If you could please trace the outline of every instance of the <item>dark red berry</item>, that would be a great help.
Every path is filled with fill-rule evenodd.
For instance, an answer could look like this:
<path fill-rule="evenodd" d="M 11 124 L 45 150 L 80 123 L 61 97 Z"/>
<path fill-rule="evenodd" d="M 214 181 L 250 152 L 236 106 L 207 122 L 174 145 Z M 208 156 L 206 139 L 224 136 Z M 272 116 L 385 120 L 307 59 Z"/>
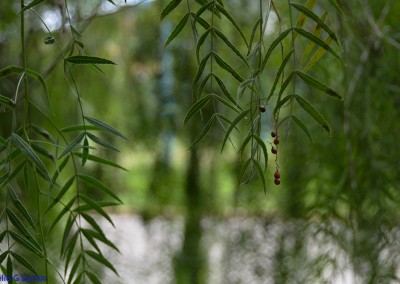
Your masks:
<path fill-rule="evenodd" d="M 275 179 L 274 181 L 275 185 L 279 185 L 280 183 L 280 179 Z"/>
<path fill-rule="evenodd" d="M 274 175 L 275 180 L 276 179 L 280 179 L 280 175 L 281 176 L 279 171 L 277 170 Z"/>
<path fill-rule="evenodd" d="M 277 154 L 278 150 L 276 149 L 278 148 L 272 147 L 271 151 L 273 154 Z"/>
<path fill-rule="evenodd" d="M 279 144 L 279 139 L 277 138 L 275 138 L 273 142 L 276 146 L 277 145 Z"/>
<path fill-rule="evenodd" d="M 277 132 L 276 131 L 272 131 L 271 134 L 272 137 L 276 137 L 277 136 Z"/>
<path fill-rule="evenodd" d="M 259 111 L 264 113 L 266 110 L 265 106 L 261 105 L 259 107 Z"/>

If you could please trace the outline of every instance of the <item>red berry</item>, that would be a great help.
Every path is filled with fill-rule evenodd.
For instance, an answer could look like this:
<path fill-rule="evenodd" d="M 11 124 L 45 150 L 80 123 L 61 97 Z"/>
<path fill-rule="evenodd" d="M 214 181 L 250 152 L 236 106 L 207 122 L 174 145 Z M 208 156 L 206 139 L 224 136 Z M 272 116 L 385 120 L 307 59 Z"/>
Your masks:
<path fill-rule="evenodd" d="M 279 185 L 280 183 L 280 179 L 275 179 L 274 181 L 275 185 Z"/>
<path fill-rule="evenodd" d="M 276 131 L 272 131 L 271 134 L 272 137 L 276 137 L 277 136 L 277 132 Z"/>
<path fill-rule="evenodd" d="M 279 171 L 277 170 L 274 175 L 275 179 L 280 179 L 280 175 L 281 176 Z"/>
<path fill-rule="evenodd" d="M 271 151 L 273 154 L 277 154 L 278 150 L 276 149 L 278 148 L 272 147 Z"/>
<path fill-rule="evenodd" d="M 259 111 L 264 113 L 266 110 L 265 106 L 261 105 L 259 107 Z"/>
<path fill-rule="evenodd" d="M 277 145 L 279 144 L 279 139 L 277 138 L 275 138 L 273 142 L 276 146 Z"/>

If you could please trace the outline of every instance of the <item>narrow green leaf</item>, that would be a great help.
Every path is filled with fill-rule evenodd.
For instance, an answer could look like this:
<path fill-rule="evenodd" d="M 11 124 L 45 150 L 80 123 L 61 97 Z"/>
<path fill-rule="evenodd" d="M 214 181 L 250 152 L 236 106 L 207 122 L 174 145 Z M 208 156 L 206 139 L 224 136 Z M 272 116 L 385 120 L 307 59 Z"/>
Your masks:
<path fill-rule="evenodd" d="M 200 60 L 200 49 L 201 47 L 204 43 L 210 33 L 214 28 L 215 27 L 210 27 L 203 33 L 197 42 L 196 47 L 196 55 L 197 61 L 199 64 Z"/>
<path fill-rule="evenodd" d="M 85 137 L 84 140 L 82 151 L 82 166 L 83 168 L 86 163 L 89 153 L 89 143 L 87 137 Z"/>
<path fill-rule="evenodd" d="M 71 214 L 70 214 L 66 223 L 65 222 L 63 237 L 62 236 L 61 248 L 61 252 L 60 250 L 61 256 L 62 256 L 65 251 L 65 247 L 66 248 L 68 244 L 67 240 L 69 235 L 70 235 L 72 227 L 76 219 L 77 215 Z"/>
<path fill-rule="evenodd" d="M 29 4 L 24 6 L 19 13 L 22 13 L 29 9 L 30 9 L 35 6 L 39 4 L 45 0 L 35 0 L 33 1 Z"/>
<path fill-rule="evenodd" d="M 250 68 L 250 67 L 247 61 L 237 48 L 235 47 L 223 33 L 216 28 L 214 26 L 213 31 L 213 33 L 217 35 L 220 39 L 222 39 L 227 46 L 243 61 L 246 65 L 246 66 Z"/>
<path fill-rule="evenodd" d="M 24 247 L 29 251 L 34 253 L 42 258 L 43 256 L 41 249 L 40 250 L 33 245 L 32 243 L 22 236 L 10 230 L 11 231 L 8 231 L 12 238 L 13 239 L 18 243 Z"/>
<path fill-rule="evenodd" d="M 247 109 L 242 112 L 234 119 L 232 123 L 227 130 L 225 134 L 225 136 L 222 144 L 221 151 L 222 153 L 225 144 L 231 132 L 240 121 L 249 113 L 250 109 Z"/>
<path fill-rule="evenodd" d="M 203 79 L 200 84 L 197 92 L 198 96 L 198 97 L 202 97 L 201 96 L 203 92 L 203 90 L 205 86 L 209 80 L 209 79 L 213 77 L 215 75 L 212 73 L 210 73 L 206 75 Z"/>
<path fill-rule="evenodd" d="M 264 173 L 258 161 L 252 158 L 253 165 L 254 165 L 258 172 L 261 179 L 263 186 L 264 192 L 266 195 L 266 185 Z"/>
<path fill-rule="evenodd" d="M 3 252 L 0 256 L 0 264 L 3 262 L 8 255 L 9 253 L 9 251 L 7 251 Z"/>
<path fill-rule="evenodd" d="M 74 203 L 77 197 L 75 195 L 69 202 L 68 204 L 64 206 L 64 207 L 57 216 L 50 227 L 49 232 L 53 229 L 60 220 L 70 209 Z"/>
<path fill-rule="evenodd" d="M 56 142 L 53 138 L 51 134 L 46 130 L 40 126 L 33 124 L 32 123 L 31 127 L 33 131 L 43 137 L 47 140 L 54 144 L 56 144 Z"/>
<path fill-rule="evenodd" d="M 320 113 L 320 112 L 313 107 L 308 101 L 301 97 L 297 95 L 295 95 L 296 100 L 305 111 L 316 120 L 316 122 L 320 124 L 328 133 L 330 136 L 331 134 L 331 129 L 328 123 L 325 119 Z"/>
<path fill-rule="evenodd" d="M 6 264 L 7 270 L 7 274 L 5 275 L 13 275 L 13 264 L 11 259 L 11 255 L 9 253 L 7 260 L 7 266 Z"/>
<path fill-rule="evenodd" d="M 227 12 L 224 7 L 219 4 L 216 4 L 216 7 L 220 13 L 222 13 L 233 25 L 239 33 L 245 43 L 247 48 L 248 48 L 249 45 L 244 34 L 241 29 L 239 25 L 238 25 L 230 14 L 230 13 Z"/>
<path fill-rule="evenodd" d="M 193 23 L 195 24 L 200 16 L 208 9 L 211 8 L 211 7 L 214 3 L 214 1 L 212 0 L 208 2 L 206 1 L 203 2 L 205 3 L 201 3 L 202 7 L 200 7 L 198 11 L 197 11 L 195 16 L 194 19 Z"/>
<path fill-rule="evenodd" d="M 173 0 L 168 3 L 168 4 L 163 10 L 161 13 L 161 20 L 162 20 L 171 12 L 183 1 L 181 0 Z"/>
<path fill-rule="evenodd" d="M 322 40 L 311 33 L 303 29 L 294 27 L 293 30 L 297 32 L 300 35 L 308 39 L 313 42 L 317 45 L 325 49 L 335 57 L 341 62 L 343 63 L 343 61 L 339 55 L 328 45 L 323 41 Z"/>
<path fill-rule="evenodd" d="M 78 268 L 81 261 L 82 256 L 80 253 L 75 260 L 71 269 L 68 280 L 68 282 L 66 283 L 71 284 L 73 280 L 76 275 L 76 272 Z"/>
<path fill-rule="evenodd" d="M 297 21 L 296 25 L 297 27 L 301 27 L 303 26 L 306 19 L 305 15 L 304 14 L 300 14 Z M 316 2 L 316 0 L 308 0 L 305 5 L 305 7 L 311 10 L 314 6 Z"/>
<path fill-rule="evenodd" d="M 331 4 L 339 13 L 343 18 L 345 15 L 343 11 L 340 6 L 336 0 L 328 0 Z"/>
<path fill-rule="evenodd" d="M 78 229 L 71 238 L 66 248 L 64 256 L 65 258 L 65 274 L 67 270 L 68 269 L 71 258 L 73 254 L 74 250 L 77 240 L 80 235 L 80 231 Z"/>
<path fill-rule="evenodd" d="M 105 218 L 114 226 L 114 224 L 112 221 L 112 220 L 108 214 L 103 210 L 101 206 L 96 203 L 93 199 L 83 194 L 79 194 L 79 197 L 89 206 L 94 210 L 96 211 Z"/>
<path fill-rule="evenodd" d="M 30 240 L 32 244 L 36 246 L 38 250 L 40 250 L 40 246 L 35 240 L 28 230 L 25 227 L 20 219 L 8 208 L 6 210 L 8 218 L 14 226 L 16 228 L 21 232 L 26 239 Z"/>
<path fill-rule="evenodd" d="M 112 201 L 98 201 L 97 203 L 100 207 L 104 207 L 115 206 L 121 205 L 121 203 Z M 83 212 L 93 210 L 93 209 L 90 205 L 84 204 L 85 205 L 81 205 L 73 210 L 75 212 Z"/>
<path fill-rule="evenodd" d="M 313 77 L 304 73 L 300 71 L 296 71 L 296 73 L 301 80 L 308 85 L 327 94 L 328 95 L 333 97 L 337 99 L 342 101 L 343 99 L 343 97 L 333 90 L 324 84 Z"/>
<path fill-rule="evenodd" d="M 199 100 L 194 104 L 193 104 L 190 108 L 184 119 L 184 124 L 186 124 L 190 119 L 190 118 L 198 112 L 209 102 L 211 95 L 207 95 Z"/>
<path fill-rule="evenodd" d="M 89 271 L 85 271 L 85 272 L 89 278 L 92 282 L 94 284 L 102 284 L 102 283 L 96 275 Z"/>
<path fill-rule="evenodd" d="M 293 120 L 297 123 L 297 124 L 306 134 L 312 143 L 313 142 L 314 142 L 308 129 L 304 123 L 303 123 L 301 119 L 294 115 L 292 115 Z"/>
<path fill-rule="evenodd" d="M 326 52 L 326 50 L 321 47 L 320 46 L 308 62 L 306 66 L 303 69 L 302 67 L 302 72 L 307 72 L 313 65 L 317 63 Z M 332 40 L 329 36 L 325 41 L 325 43 L 329 45 Z"/>
<path fill-rule="evenodd" d="M 196 19 L 196 23 L 197 22 L 206 30 L 210 28 L 210 24 L 208 24 L 208 22 L 201 17 L 200 16 L 196 18 L 196 14 L 194 12 L 190 12 L 191 17 L 194 19 Z"/>
<path fill-rule="evenodd" d="M 242 143 L 241 147 L 239 148 L 238 153 L 240 153 L 241 158 L 243 153 L 243 152 L 251 138 L 252 138 L 252 135 L 248 135 Z"/>
<path fill-rule="evenodd" d="M 119 152 L 119 150 L 111 144 L 90 133 L 86 133 L 87 136 L 95 143 L 109 149 Z"/>
<path fill-rule="evenodd" d="M 84 56 L 78 55 L 80 56 L 70 56 L 65 59 L 67 62 L 75 64 L 110 64 L 115 65 L 117 64 L 109 60 L 97 57 L 88 56 Z"/>
<path fill-rule="evenodd" d="M 79 177 L 85 182 L 99 189 L 110 196 L 115 199 L 121 203 L 123 203 L 121 199 L 115 194 L 113 193 L 111 189 L 102 183 L 97 179 L 91 176 L 83 174 L 78 174 Z"/>
<path fill-rule="evenodd" d="M 201 77 L 203 73 L 208 60 L 213 53 L 212 51 L 206 55 L 202 60 L 199 65 L 199 67 L 196 75 L 193 82 L 193 86 L 195 86 Z"/>
<path fill-rule="evenodd" d="M 214 114 L 208 121 L 202 132 L 200 134 L 195 140 L 189 148 L 189 150 L 196 146 L 205 136 L 206 135 L 213 124 L 215 120 L 216 115 Z"/>
<path fill-rule="evenodd" d="M 100 120 L 92 118 L 85 116 L 84 118 L 90 123 L 93 125 L 98 127 L 112 134 L 120 137 L 126 140 L 128 140 L 123 134 L 111 126 Z"/>
<path fill-rule="evenodd" d="M 51 184 L 52 181 L 46 168 L 43 163 L 37 155 L 29 145 L 19 136 L 15 133 L 12 133 L 11 136 L 12 140 L 17 147 L 23 152 L 26 154 L 27 158 L 33 162 L 38 170 L 39 171 L 45 176 L 47 181 Z"/>
<path fill-rule="evenodd" d="M 127 169 L 113 162 L 99 157 L 94 155 L 89 154 L 87 159 L 91 161 L 105 165 L 106 165 L 121 169 L 125 171 L 129 171 Z M 78 156 L 78 157 L 82 158 L 82 153 L 75 153 L 74 151 L 74 155 Z"/>
<path fill-rule="evenodd" d="M 68 163 L 69 159 L 69 156 L 67 156 L 61 163 L 58 167 L 53 176 L 52 179 L 53 184 L 51 185 L 55 185 L 56 181 L 58 177 L 61 173 L 65 167 Z M 51 189 L 53 188 L 52 186 Z"/>
<path fill-rule="evenodd" d="M 70 142 L 70 143 L 64 150 L 58 158 L 59 159 L 68 154 L 81 142 L 85 135 L 85 133 L 80 133 L 75 139 Z"/>
<path fill-rule="evenodd" d="M 187 13 L 180 21 L 173 31 L 172 32 L 168 38 L 164 46 L 166 47 L 169 43 L 173 41 L 173 39 L 175 39 L 183 29 L 187 22 L 190 15 L 190 13 Z"/>
<path fill-rule="evenodd" d="M 261 148 L 263 152 L 265 166 L 264 169 L 265 170 L 267 169 L 268 161 L 268 153 L 267 148 L 264 142 L 260 137 L 255 134 L 252 135 L 257 142 Z"/>
<path fill-rule="evenodd" d="M 60 132 L 65 132 L 63 133 L 70 132 L 74 132 L 79 131 L 77 132 L 84 131 L 88 131 L 99 130 L 103 130 L 100 128 L 95 126 L 89 125 L 73 125 L 71 126 L 65 127 L 60 129 Z"/>
<path fill-rule="evenodd" d="M 30 77 L 38 81 L 42 86 L 45 92 L 46 99 L 48 106 L 50 109 L 51 111 L 51 104 L 48 92 L 47 85 L 42 75 L 35 71 L 30 69 L 26 69 L 26 74 Z"/>
<path fill-rule="evenodd" d="M 82 231 L 89 241 L 89 239 L 93 240 L 91 242 L 95 243 L 95 239 L 99 240 L 100 241 L 118 252 L 119 252 L 118 248 L 116 247 L 114 243 L 113 243 L 105 237 L 105 235 L 89 229 L 82 229 Z M 95 248 L 98 247 L 97 244 L 92 244 Z M 100 254 L 100 250 L 99 249 L 95 249 L 98 250 Z"/>
<path fill-rule="evenodd" d="M 49 160 L 54 161 L 54 156 L 48 151 L 44 148 L 36 144 L 32 143 L 31 146 L 34 151 L 39 154 L 40 154 L 46 158 L 51 159 Z"/>
<path fill-rule="evenodd" d="M 242 179 L 249 165 L 252 160 L 252 158 L 248 158 L 250 159 L 247 159 L 245 163 L 242 165 L 241 170 L 239 174 L 239 184 Z M 247 180 L 243 183 L 248 183 L 248 180 Z"/>
<path fill-rule="evenodd" d="M 13 190 L 11 186 L 8 186 L 8 193 L 10 197 L 12 202 L 15 207 L 20 213 L 24 218 L 31 226 L 35 231 L 37 230 L 34 222 L 33 219 L 28 211 L 23 205 L 21 201 L 20 201 L 18 197 Z"/>
<path fill-rule="evenodd" d="M 253 27 L 252 33 L 250 39 L 248 50 L 247 56 L 248 54 L 249 56 L 252 50 L 252 47 L 254 39 L 255 36 L 259 26 L 262 22 L 262 18 L 259 18 L 256 22 Z"/>
<path fill-rule="evenodd" d="M 229 108 L 230 108 L 236 112 L 239 112 L 238 108 L 234 105 L 230 103 L 230 102 L 226 100 L 222 97 L 215 94 L 214 96 L 213 94 L 213 98 L 214 98 L 221 102 L 221 103 Z"/>
<path fill-rule="evenodd" d="M 23 266 L 33 273 L 35 275 L 39 275 L 38 273 L 32 265 L 23 257 L 16 253 L 12 251 L 10 251 L 10 252 L 14 259 L 18 262 Z"/>
<path fill-rule="evenodd" d="M 11 173 L 6 174 L 6 179 L 2 182 L 0 182 L 0 185 L 9 183 L 11 181 L 20 173 L 23 168 L 24 170 L 26 163 L 26 159 L 19 164 L 19 165 L 15 167 Z"/>
<path fill-rule="evenodd" d="M 3 231 L 0 235 L 0 242 L 1 244 L 4 238 L 7 233 L 7 231 Z M 2 262 L 1 260 L 0 263 Z"/>
<path fill-rule="evenodd" d="M 244 80 L 244 78 L 239 75 L 235 70 L 235 69 L 231 67 L 228 63 L 221 58 L 218 54 L 214 53 L 214 57 L 218 65 L 222 68 L 229 72 L 234 78 L 240 82 L 243 82 Z"/>
<path fill-rule="evenodd" d="M 87 229 L 82 228 L 81 231 L 86 239 L 99 254 L 101 254 L 101 251 L 92 234 L 90 233 L 95 233 L 94 231 Z"/>
<path fill-rule="evenodd" d="M 72 185 L 75 180 L 75 176 L 72 176 L 64 185 L 53 201 L 48 208 L 47 207 L 46 213 L 51 210 L 54 206 L 55 205 L 59 202 L 68 190 Z"/>
<path fill-rule="evenodd" d="M 93 259 L 103 265 L 107 267 L 111 270 L 117 275 L 118 275 L 117 271 L 111 263 L 101 255 L 93 251 L 87 250 L 85 250 L 85 253 Z"/>
<path fill-rule="evenodd" d="M 287 29 L 278 36 L 271 44 L 271 45 L 268 50 L 263 60 L 263 61 L 262 65 L 261 70 L 264 70 L 266 64 L 270 56 L 277 45 L 284 40 L 289 33 L 290 33 L 291 29 Z"/>
<path fill-rule="evenodd" d="M 103 231 L 96 221 L 93 217 L 83 212 L 80 213 L 80 214 L 92 228 L 96 230 L 97 232 L 105 237 L 105 235 Z"/>
<path fill-rule="evenodd" d="M 287 96 L 283 99 L 278 102 L 277 103 L 275 107 L 273 113 L 275 117 L 277 113 L 284 105 L 285 105 L 287 101 L 293 99 L 294 97 L 294 95 L 289 95 Z"/>
<path fill-rule="evenodd" d="M 235 105 L 235 106 L 241 110 L 243 110 L 237 103 L 234 99 L 230 94 L 222 80 L 217 76 L 215 74 L 214 77 L 218 84 L 221 90 L 230 102 Z"/>
<path fill-rule="evenodd" d="M 315 21 L 318 25 L 324 29 L 331 38 L 337 42 L 337 38 L 334 32 L 312 11 L 306 7 L 302 5 L 295 3 L 290 3 L 291 5 L 292 6 L 305 15 Z"/>
<path fill-rule="evenodd" d="M 82 280 L 81 280 L 85 272 L 86 271 L 81 271 L 77 276 L 73 283 L 74 284 L 81 284 L 82 282 Z"/>
<path fill-rule="evenodd" d="M 272 87 L 270 91 L 270 93 L 267 99 L 267 101 L 273 96 L 274 92 L 279 81 L 280 77 L 283 72 L 286 65 L 290 59 L 294 51 L 295 50 L 291 50 L 285 57 L 282 62 L 279 68 L 277 73 Z"/>

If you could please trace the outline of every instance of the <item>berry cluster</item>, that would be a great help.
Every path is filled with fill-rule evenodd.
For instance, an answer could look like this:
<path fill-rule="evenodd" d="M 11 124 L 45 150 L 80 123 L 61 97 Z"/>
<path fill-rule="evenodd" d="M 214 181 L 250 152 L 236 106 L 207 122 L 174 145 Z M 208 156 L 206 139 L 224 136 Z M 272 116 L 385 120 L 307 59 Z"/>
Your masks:
<path fill-rule="evenodd" d="M 276 146 L 272 146 L 271 152 L 276 155 L 277 155 L 278 151 L 278 145 L 280 141 L 279 142 L 277 131 L 272 131 L 271 134 L 272 137 L 274 138 L 273 143 Z M 277 185 L 281 184 L 280 183 L 280 173 L 277 166 L 276 172 L 274 174 L 274 183 Z"/>

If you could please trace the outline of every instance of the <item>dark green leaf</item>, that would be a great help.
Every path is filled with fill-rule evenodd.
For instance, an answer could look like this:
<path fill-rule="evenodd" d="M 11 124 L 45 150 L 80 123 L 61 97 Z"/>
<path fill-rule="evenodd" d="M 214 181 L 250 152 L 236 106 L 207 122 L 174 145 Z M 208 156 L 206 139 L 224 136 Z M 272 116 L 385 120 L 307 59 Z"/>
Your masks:
<path fill-rule="evenodd" d="M 200 49 L 203 44 L 205 41 L 207 37 L 214 28 L 215 27 L 210 27 L 203 33 L 197 42 L 196 47 L 196 55 L 197 61 L 199 64 L 200 60 Z"/>
<path fill-rule="evenodd" d="M 222 97 L 215 94 L 214 96 L 213 94 L 213 98 L 217 99 L 219 101 L 226 106 L 230 108 L 236 112 L 239 112 L 238 108 L 234 105 L 230 103 L 230 102 L 226 100 Z"/>
<path fill-rule="evenodd" d="M 11 173 L 7 174 L 6 175 L 4 181 L 0 181 L 0 185 L 8 183 L 16 176 L 20 173 L 22 169 L 24 169 L 26 163 L 26 159 L 19 164 L 19 165 L 15 167 Z"/>
<path fill-rule="evenodd" d="M 101 264 L 107 267 L 111 270 L 117 275 L 118 275 L 117 271 L 111 263 L 101 255 L 93 251 L 87 250 L 85 250 L 85 253 L 92 258 Z"/>
<path fill-rule="evenodd" d="M 258 172 L 261 179 L 263 186 L 264 192 L 266 195 L 266 185 L 264 173 L 258 161 L 252 158 L 253 165 L 254 165 Z"/>
<path fill-rule="evenodd" d="M 10 251 L 10 252 L 14 259 L 18 261 L 19 263 L 30 271 L 35 275 L 39 275 L 37 271 L 35 269 L 25 258 L 14 252 Z"/>
<path fill-rule="evenodd" d="M 84 142 L 82 150 L 82 166 L 83 168 L 86 163 L 89 153 L 89 143 L 87 137 L 85 137 L 84 140 Z"/>
<path fill-rule="evenodd" d="M 75 64 L 111 64 L 115 65 L 117 64 L 109 60 L 97 57 L 85 56 L 70 56 L 65 59 L 67 62 Z"/>
<path fill-rule="evenodd" d="M 13 264 L 11 259 L 11 255 L 9 253 L 7 260 L 7 275 L 13 275 Z"/>
<path fill-rule="evenodd" d="M 69 235 L 70 235 L 72 227 L 76 219 L 77 215 L 71 214 L 70 214 L 66 223 L 65 223 L 63 236 L 61 244 L 61 254 L 62 256 L 68 244 L 67 241 Z"/>
<path fill-rule="evenodd" d="M 89 154 L 88 158 L 87 159 L 94 162 L 110 166 L 121 169 L 127 171 L 125 168 L 113 162 L 99 157 L 94 155 Z M 81 158 L 82 158 L 82 153 L 73 153 L 77 156 Z"/>
<path fill-rule="evenodd" d="M 0 235 L 0 242 L 1 244 L 4 238 L 7 233 L 7 231 L 3 231 Z M 1 260 L 0 263 L 2 262 Z"/>
<path fill-rule="evenodd" d="M 222 32 L 215 28 L 213 28 L 213 33 L 214 33 L 220 38 L 224 41 L 224 43 L 238 56 L 250 69 L 250 67 L 247 61 L 244 57 L 239 51 L 228 39 Z"/>
<path fill-rule="evenodd" d="M 239 176 L 239 184 L 242 179 L 249 165 L 252 160 L 252 158 L 250 158 L 242 165 L 241 170 Z M 243 183 L 248 183 L 248 180 L 247 180 Z"/>
<path fill-rule="evenodd" d="M 30 240 L 31 243 L 36 246 L 37 249 L 40 250 L 40 246 L 35 240 L 28 230 L 25 227 L 19 218 L 8 208 L 6 210 L 8 218 L 14 226 L 16 228 L 21 232 L 26 239 Z"/>
<path fill-rule="evenodd" d="M 321 27 L 326 31 L 331 38 L 337 42 L 337 38 L 335 34 L 319 17 L 312 11 L 306 7 L 302 5 L 295 3 L 290 3 L 292 6 L 305 15 L 313 20 Z"/>
<path fill-rule="evenodd" d="M 220 88 L 224 94 L 229 100 L 234 105 L 241 110 L 243 110 L 236 102 L 232 96 L 230 94 L 226 88 L 224 83 L 223 82 L 218 76 L 214 75 L 214 77 L 218 84 Z"/>
<path fill-rule="evenodd" d="M 265 168 L 263 169 L 265 170 L 267 169 L 268 159 L 268 153 L 267 148 L 264 142 L 260 137 L 255 134 L 252 135 L 262 149 L 264 157 Z"/>
<path fill-rule="evenodd" d="M 68 154 L 81 142 L 85 135 L 84 133 L 81 133 L 72 141 L 71 142 L 64 150 L 61 154 L 59 158 L 57 159 L 59 159 Z"/>
<path fill-rule="evenodd" d="M 39 171 L 44 175 L 49 183 L 53 182 L 52 181 L 50 177 L 48 172 L 43 163 L 37 155 L 29 145 L 19 136 L 15 133 L 11 133 L 11 137 L 15 145 L 25 153 L 28 159 L 32 161 L 38 170 Z"/>
<path fill-rule="evenodd" d="M 3 262 L 8 255 L 9 253 L 9 251 L 7 251 L 3 252 L 0 256 L 0 264 Z"/>
<path fill-rule="evenodd" d="M 103 146 L 109 149 L 119 152 L 119 150 L 111 144 L 90 133 L 86 133 L 89 138 L 95 143 L 99 145 Z"/>
<path fill-rule="evenodd" d="M 207 95 L 199 100 L 194 104 L 191 106 L 186 115 L 184 119 L 184 124 L 185 124 L 189 121 L 191 117 L 201 110 L 208 102 L 210 99 L 211 95 Z"/>
<path fill-rule="evenodd" d="M 68 284 L 72 283 L 72 281 L 76 275 L 76 272 L 78 268 L 81 261 L 82 256 L 80 253 L 75 260 L 70 272 L 68 280 Z"/>
<path fill-rule="evenodd" d="M 112 134 L 120 137 L 126 140 L 128 140 L 123 134 L 114 128 L 104 122 L 97 119 L 92 118 L 85 116 L 85 119 L 90 123 L 93 125 L 98 127 Z"/>
<path fill-rule="evenodd" d="M 81 231 L 85 237 L 86 239 L 99 254 L 101 254 L 101 251 L 94 238 L 92 234 L 90 233 L 96 233 L 93 230 L 85 229 L 82 228 Z"/>
<path fill-rule="evenodd" d="M 275 107 L 273 113 L 275 117 L 277 113 L 283 106 L 284 105 L 285 105 L 287 101 L 293 99 L 294 97 L 294 95 L 290 95 L 288 96 L 287 96 L 283 99 L 278 102 L 277 103 Z"/>
<path fill-rule="evenodd" d="M 221 151 L 221 153 L 227 140 L 231 132 L 240 121 L 249 113 L 250 109 L 247 109 L 240 113 L 234 120 L 227 130 L 225 134 L 225 136 L 222 144 Z"/>
<path fill-rule="evenodd" d="M 80 215 L 86 220 L 88 224 L 92 226 L 92 228 L 96 230 L 97 232 L 105 237 L 105 235 L 103 231 L 94 218 L 87 214 L 83 212 L 81 212 Z"/>
<path fill-rule="evenodd" d="M 224 7 L 218 4 L 216 4 L 216 7 L 220 13 L 222 13 L 233 25 L 239 33 L 242 38 L 244 41 L 247 47 L 249 46 L 245 36 L 240 27 L 235 21 L 230 14 L 226 11 Z"/>
<path fill-rule="evenodd" d="M 178 24 L 172 32 L 168 38 L 164 46 L 166 47 L 175 37 L 177 37 L 182 30 L 186 24 L 190 15 L 190 13 L 187 13 L 180 21 Z"/>
<path fill-rule="evenodd" d="M 78 131 L 78 132 L 82 131 L 97 130 L 101 130 L 101 128 L 95 126 L 87 125 L 75 125 L 71 126 L 65 127 L 59 130 L 62 132 L 73 132 Z"/>
<path fill-rule="evenodd" d="M 257 31 L 257 29 L 262 22 L 262 18 L 259 18 L 256 22 L 253 27 L 252 33 L 250 39 L 248 50 L 247 56 L 248 55 L 252 52 L 251 51 L 252 47 L 254 38 Z"/>
<path fill-rule="evenodd" d="M 88 276 L 90 280 L 91 280 L 93 284 L 102 284 L 102 283 L 96 275 L 89 271 L 85 271 L 85 272 Z"/>
<path fill-rule="evenodd" d="M 9 108 L 14 109 L 16 105 L 16 102 L 13 100 L 7 97 L 0 95 L 0 104 L 2 104 Z"/>
<path fill-rule="evenodd" d="M 295 95 L 296 100 L 305 111 L 316 120 L 316 122 L 320 124 L 329 134 L 330 136 L 331 132 L 331 129 L 328 123 L 325 119 L 319 112 L 319 111 L 314 108 L 308 101 L 303 98 L 299 96 Z"/>
<path fill-rule="evenodd" d="M 294 27 L 293 30 L 297 32 L 297 33 L 313 42 L 317 45 L 325 49 L 329 52 L 341 62 L 343 63 L 343 61 L 339 55 L 328 45 L 323 41 L 311 33 L 303 29 Z"/>
<path fill-rule="evenodd" d="M 78 229 L 71 238 L 66 248 L 64 256 L 65 256 L 65 274 L 67 270 L 68 269 L 71 258 L 73 254 L 74 250 L 77 240 L 80 235 L 80 233 Z"/>
<path fill-rule="evenodd" d="M 298 71 L 296 71 L 296 73 L 300 79 L 308 85 L 329 95 L 339 100 L 343 100 L 343 97 L 341 96 L 336 92 L 321 82 L 314 78 L 302 72 Z"/>
<path fill-rule="evenodd" d="M 270 56 L 277 45 L 283 41 L 289 33 L 290 33 L 291 29 L 287 29 L 278 36 L 271 44 L 271 45 L 268 50 L 263 60 L 263 61 L 261 69 L 264 70 L 266 64 Z"/>
<path fill-rule="evenodd" d="M 24 207 L 22 203 L 17 196 L 13 190 L 11 186 L 8 186 L 8 193 L 11 198 L 11 200 L 16 209 L 17 209 L 24 218 L 31 226 L 36 232 L 36 226 L 33 220 L 33 219 L 26 208 Z"/>
<path fill-rule="evenodd" d="M 198 23 L 206 30 L 210 28 L 210 26 L 207 21 L 205 21 L 202 17 L 198 17 L 196 18 L 196 16 L 194 12 L 189 13 L 191 14 L 192 18 L 197 20 Z"/>
<path fill-rule="evenodd" d="M 275 89 L 279 81 L 281 75 L 284 70 L 285 67 L 292 55 L 294 51 L 295 50 L 291 50 L 285 57 L 282 62 L 277 73 L 272 87 L 269 95 L 267 99 L 267 101 L 273 96 Z"/>
<path fill-rule="evenodd" d="M 51 210 L 52 207 L 58 203 L 71 186 L 75 180 L 75 176 L 72 176 L 64 185 L 56 197 L 47 209 L 46 212 L 46 213 Z"/>
<path fill-rule="evenodd" d="M 206 55 L 202 60 L 199 65 L 199 67 L 196 75 L 193 82 L 193 85 L 196 85 L 198 81 L 201 77 L 203 73 L 208 60 L 213 53 L 212 51 Z"/>
<path fill-rule="evenodd" d="M 112 201 L 98 201 L 97 204 L 102 207 L 115 206 L 121 205 L 121 203 Z M 85 205 L 81 205 L 73 210 L 73 211 L 78 212 L 82 212 L 89 211 L 93 209 L 90 205 L 84 204 Z"/>
<path fill-rule="evenodd" d="M 214 57 L 218 65 L 222 68 L 229 72 L 234 78 L 240 82 L 243 82 L 244 80 L 244 78 L 239 75 L 235 70 L 234 68 L 233 68 L 225 61 L 218 55 L 215 53 L 214 52 Z"/>
<path fill-rule="evenodd" d="M 313 140 L 309 131 L 305 124 L 298 117 L 294 115 L 292 115 L 293 120 L 297 123 L 297 124 L 306 134 L 310 140 L 312 143 L 313 141 Z"/>
<path fill-rule="evenodd" d="M 202 4 L 201 2 L 202 7 L 200 8 L 199 9 L 196 13 L 195 17 L 194 18 L 194 24 L 195 24 L 199 17 L 208 9 L 214 4 L 214 1 L 212 0 L 208 2 L 206 1 L 205 0 Z"/>
<path fill-rule="evenodd" d="M 64 207 L 57 216 L 50 227 L 49 232 L 52 230 L 59 221 L 70 209 L 74 203 L 77 197 L 75 195 L 69 202 L 68 204 L 64 206 Z"/>
<path fill-rule="evenodd" d="M 171 0 L 168 5 L 165 7 L 161 13 L 161 20 L 162 20 L 171 12 L 183 1 L 181 0 Z"/>
<path fill-rule="evenodd" d="M 89 206 L 94 210 L 96 211 L 105 218 L 114 226 L 114 224 L 112 221 L 112 220 L 108 214 L 104 211 L 100 205 L 96 203 L 93 199 L 83 194 L 79 194 L 79 197 Z"/>
<path fill-rule="evenodd" d="M 345 15 L 343 11 L 340 6 L 336 0 L 328 0 L 331 4 L 339 13 L 342 17 Z"/>
<path fill-rule="evenodd" d="M 189 148 L 189 150 L 191 149 L 199 143 L 204 137 L 206 135 L 213 124 L 216 116 L 215 113 L 208 121 L 202 132 L 200 134 L 195 140 Z"/>
<path fill-rule="evenodd" d="M 112 192 L 112 190 L 108 187 L 102 183 L 97 179 L 91 176 L 83 174 L 79 174 L 78 176 L 84 181 L 88 184 L 89 184 L 99 189 L 105 193 L 109 195 L 113 198 L 122 203 L 122 200 L 118 198 L 118 196 Z"/>
<path fill-rule="evenodd" d="M 28 240 L 22 236 L 12 231 L 9 231 L 9 233 L 14 240 L 18 243 L 24 247 L 29 251 L 32 252 L 41 257 L 43 257 L 42 251 L 37 248 Z"/>

